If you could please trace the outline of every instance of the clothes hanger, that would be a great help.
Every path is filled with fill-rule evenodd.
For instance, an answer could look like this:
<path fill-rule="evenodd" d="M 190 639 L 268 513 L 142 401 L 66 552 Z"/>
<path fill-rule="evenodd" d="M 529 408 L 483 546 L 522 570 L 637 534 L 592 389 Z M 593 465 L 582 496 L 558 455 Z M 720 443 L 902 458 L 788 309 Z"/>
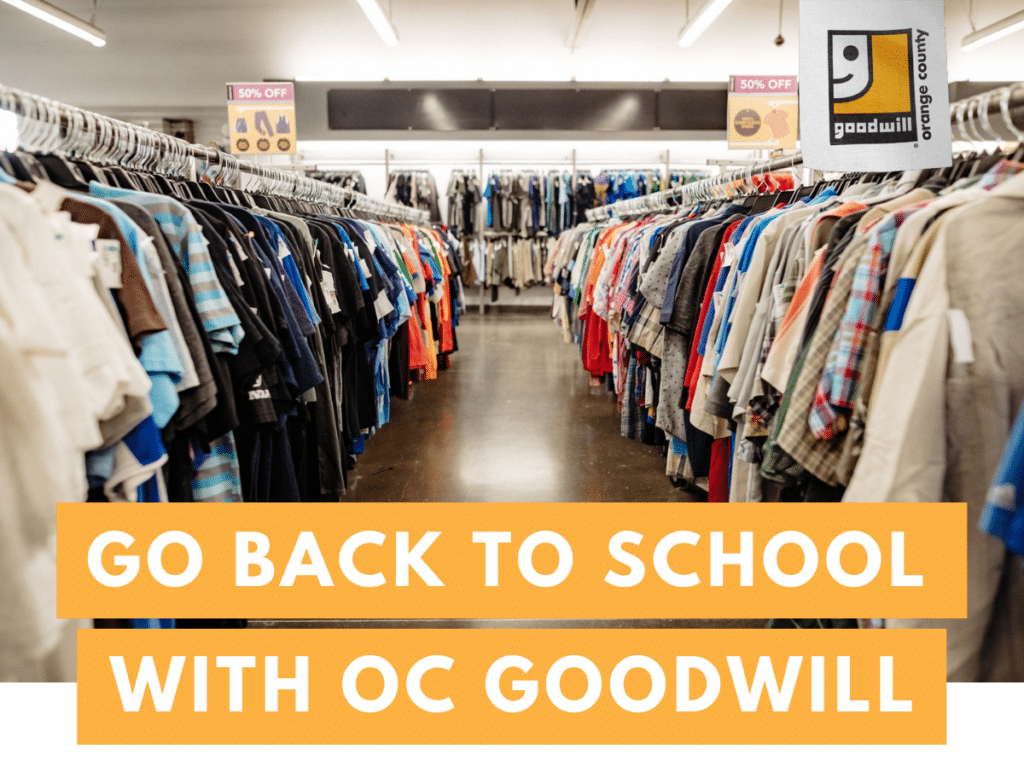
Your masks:
<path fill-rule="evenodd" d="M 123 132 L 123 140 L 119 160 L 119 164 L 138 185 L 138 189 L 154 194 L 164 194 L 152 175 L 140 165 L 140 148 L 143 129 L 133 125 L 123 124 L 121 128 Z"/>
<path fill-rule="evenodd" d="M 105 117 L 97 117 L 102 131 L 100 145 L 97 155 L 100 160 L 107 178 L 113 180 L 117 187 L 135 191 L 139 188 L 136 182 L 128 176 L 119 164 L 118 152 L 122 142 L 122 131 L 112 118 Z"/>
<path fill-rule="evenodd" d="M 174 188 L 169 180 L 163 175 L 155 163 L 157 158 L 157 140 L 159 136 L 146 130 L 136 127 L 131 130 L 133 137 L 133 154 L 125 161 L 124 165 L 137 171 L 137 175 L 147 184 L 147 188 L 153 193 L 171 196 L 179 196 L 179 192 Z"/>
<path fill-rule="evenodd" d="M 961 137 L 965 143 L 972 144 L 978 140 L 972 135 L 967 128 L 965 119 L 968 108 L 972 105 L 971 101 L 964 101 L 957 106 L 956 113 L 956 124 L 959 129 Z M 974 159 L 973 151 L 968 151 L 962 155 L 954 164 L 949 177 L 951 181 L 956 181 L 962 179 L 969 172 L 970 166 Z"/>
<path fill-rule="evenodd" d="M 80 171 L 88 182 L 94 182 L 105 183 L 105 179 L 88 157 L 96 139 L 97 126 L 94 117 L 91 113 L 81 111 L 76 109 L 70 109 L 73 117 L 73 128 L 69 138 L 68 157 Z"/>
<path fill-rule="evenodd" d="M 992 144 L 992 150 L 981 154 L 973 166 L 971 172 L 972 177 L 982 175 L 987 172 L 1006 157 L 1002 152 L 1000 146 L 1002 139 L 993 127 L 989 117 L 989 113 L 991 105 L 992 93 L 986 91 L 979 99 L 976 114 L 978 122 L 978 131 L 985 139 L 986 144 Z"/>
<path fill-rule="evenodd" d="M 68 157 L 68 151 L 75 136 L 75 124 L 77 120 L 70 111 L 66 116 L 61 105 L 52 101 L 40 98 L 41 113 L 50 130 L 37 143 L 36 159 L 46 170 L 51 181 L 65 188 L 80 191 L 88 191 L 88 182 L 77 165 L 73 164 Z"/>
<path fill-rule="evenodd" d="M 769 176 L 771 181 L 773 181 L 776 187 L 776 196 L 772 204 L 772 208 L 782 205 L 788 205 L 792 200 L 795 189 L 783 189 L 783 181 L 770 172 Z M 795 175 L 792 175 L 792 181 L 795 182 Z"/>
<path fill-rule="evenodd" d="M 763 213 L 771 209 L 775 199 L 772 193 L 772 185 L 767 170 L 769 163 L 764 160 L 759 167 L 758 172 L 762 185 L 766 188 L 767 192 L 761 193 L 759 184 L 759 193 L 754 197 L 754 201 L 751 205 L 751 214 L 756 214 Z"/>
<path fill-rule="evenodd" d="M 38 118 L 38 106 L 33 95 L 20 95 L 20 110 L 16 113 L 20 116 L 19 127 L 19 149 L 9 153 L 9 159 L 14 167 L 19 180 L 31 183 L 48 180 L 46 172 L 31 153 L 36 148 L 35 141 L 40 136 L 42 125 Z"/>
<path fill-rule="evenodd" d="M 755 166 L 751 165 L 747 170 L 747 174 L 744 182 L 749 185 L 743 205 L 748 208 L 753 206 L 757 197 L 757 187 L 754 181 L 754 176 Z"/>
<path fill-rule="evenodd" d="M 1024 157 L 1024 133 L 1017 127 L 1012 118 L 1010 107 L 1010 101 L 1012 98 L 1014 90 L 1012 86 L 1007 86 L 999 90 L 1000 109 L 1001 115 L 1007 129 L 1015 138 L 1018 144 L 1017 149 L 1007 158 L 1011 161 L 1020 162 Z"/>

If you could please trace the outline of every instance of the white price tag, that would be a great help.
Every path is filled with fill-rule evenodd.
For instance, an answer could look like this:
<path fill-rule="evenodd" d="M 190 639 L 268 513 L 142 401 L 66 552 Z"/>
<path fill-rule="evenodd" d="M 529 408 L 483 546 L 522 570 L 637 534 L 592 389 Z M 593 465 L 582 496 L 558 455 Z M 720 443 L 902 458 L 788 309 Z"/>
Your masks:
<path fill-rule="evenodd" d="M 337 298 L 337 293 L 334 279 L 332 274 L 328 271 L 324 270 L 322 273 L 322 288 L 331 313 L 340 313 L 342 310 Z"/>
<path fill-rule="evenodd" d="M 951 346 L 953 354 L 954 364 L 973 364 L 975 360 L 972 335 L 970 324 L 963 310 L 957 309 L 949 309 L 947 313 Z"/>
<path fill-rule="evenodd" d="M 67 225 L 71 224 L 71 214 L 63 211 L 59 211 L 49 215 L 48 219 L 50 224 L 54 229 L 62 232 L 66 231 Z M 97 233 L 98 231 L 98 225 L 96 225 Z"/>
<path fill-rule="evenodd" d="M 361 270 L 365 278 L 369 279 L 371 276 L 368 266 L 364 260 L 360 258 L 358 261 Z"/>
<path fill-rule="evenodd" d="M 102 283 L 109 289 L 122 289 L 122 275 L 121 250 L 120 243 L 115 240 L 96 240 L 94 244 L 97 252 L 97 272 Z"/>

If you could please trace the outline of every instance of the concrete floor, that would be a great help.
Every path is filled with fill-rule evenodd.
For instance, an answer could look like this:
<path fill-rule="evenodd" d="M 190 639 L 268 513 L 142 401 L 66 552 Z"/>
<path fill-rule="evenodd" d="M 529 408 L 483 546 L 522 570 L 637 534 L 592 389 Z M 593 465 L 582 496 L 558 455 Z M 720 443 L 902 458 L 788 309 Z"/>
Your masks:
<path fill-rule="evenodd" d="M 565 344 L 555 323 L 544 313 L 465 316 L 458 328 L 459 352 L 452 356 L 452 368 L 440 374 L 437 381 L 414 385 L 410 401 L 392 401 L 391 422 L 369 441 L 352 478 L 346 501 L 373 502 L 427 501 L 456 502 L 692 502 L 697 497 L 670 484 L 660 449 L 621 438 L 615 397 L 603 387 L 592 388 L 582 368 L 578 346 Z M 357 628 L 476 627 L 666 628 L 701 627 L 761 628 L 765 620 L 523 621 L 411 621 L 347 620 L 343 621 L 253 621 L 251 627 Z"/>
<path fill-rule="evenodd" d="M 392 401 L 392 421 L 368 442 L 353 477 L 347 500 L 366 502 L 417 501 L 472 502 L 509 502 L 690 501 L 695 498 L 670 484 L 660 450 L 621 437 L 614 395 L 602 387 L 591 388 L 582 368 L 578 346 L 565 344 L 555 323 L 546 314 L 467 315 L 457 330 L 460 350 L 452 356 L 450 370 L 440 373 L 437 381 L 413 385 L 410 401 Z"/>

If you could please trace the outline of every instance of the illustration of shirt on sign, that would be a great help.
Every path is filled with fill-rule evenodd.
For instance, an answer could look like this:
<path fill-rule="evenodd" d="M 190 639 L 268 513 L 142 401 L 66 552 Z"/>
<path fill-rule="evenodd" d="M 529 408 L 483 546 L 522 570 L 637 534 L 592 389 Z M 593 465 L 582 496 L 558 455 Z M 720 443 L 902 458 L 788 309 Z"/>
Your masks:
<path fill-rule="evenodd" d="M 790 134 L 789 113 L 778 109 L 774 109 L 765 117 L 764 122 L 769 128 L 772 134 L 773 139 L 780 140 Z"/>

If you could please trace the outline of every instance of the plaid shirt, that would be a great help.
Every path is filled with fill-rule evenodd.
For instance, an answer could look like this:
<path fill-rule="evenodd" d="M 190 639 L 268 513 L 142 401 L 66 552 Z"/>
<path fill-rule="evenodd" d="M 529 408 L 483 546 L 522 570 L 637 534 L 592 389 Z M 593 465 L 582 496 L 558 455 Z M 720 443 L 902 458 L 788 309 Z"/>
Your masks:
<path fill-rule="evenodd" d="M 642 306 L 629 331 L 628 336 L 629 341 L 638 347 L 643 349 L 660 358 L 663 352 L 663 326 L 659 323 L 660 308 L 645 300 L 641 296 Z"/>
<path fill-rule="evenodd" d="M 773 480 L 788 480 L 806 470 L 829 485 L 836 485 L 834 463 L 841 453 L 841 440 L 819 440 L 812 435 L 807 423 L 808 415 L 827 358 L 828 352 L 849 298 L 856 262 L 847 258 L 835 278 L 819 322 L 810 341 L 793 369 L 782 406 L 776 417 L 772 438 L 765 451 L 765 464 L 761 470 L 764 476 Z"/>
<path fill-rule="evenodd" d="M 647 410 L 639 405 L 643 395 L 638 395 L 638 377 L 643 371 L 638 365 L 637 356 L 633 353 L 629 354 L 625 390 L 622 396 L 621 426 L 620 428 L 621 436 L 633 440 L 640 440 L 642 436 L 647 417 Z"/>
<path fill-rule="evenodd" d="M 816 439 L 809 426 L 808 421 L 818 385 L 825 368 L 829 352 L 847 307 L 859 258 L 868 246 L 869 230 L 892 213 L 932 197 L 926 190 L 916 190 L 908 194 L 874 207 L 863 216 L 856 236 L 841 256 L 820 318 L 801 357 L 803 362 L 794 367 L 787 393 L 791 397 L 785 398 L 776 419 L 770 444 L 776 454 L 785 453 L 775 464 L 787 478 L 802 469 L 830 486 L 838 486 L 837 467 L 842 456 L 844 436 L 840 435 L 829 439 Z M 768 478 L 769 456 L 767 447 L 762 473 Z M 787 462 L 787 457 L 796 467 Z"/>
<path fill-rule="evenodd" d="M 881 290 L 886 276 L 889 260 L 898 230 L 909 215 L 925 205 L 921 203 L 896 212 L 871 230 L 868 246 L 856 262 L 850 296 L 842 319 L 831 345 L 823 373 L 816 389 L 809 417 L 810 428 L 815 437 L 821 440 L 829 440 L 848 428 L 849 414 L 853 407 L 856 394 L 863 376 L 861 366 L 869 333 L 878 329 L 881 323 L 877 321 L 879 314 Z"/>

